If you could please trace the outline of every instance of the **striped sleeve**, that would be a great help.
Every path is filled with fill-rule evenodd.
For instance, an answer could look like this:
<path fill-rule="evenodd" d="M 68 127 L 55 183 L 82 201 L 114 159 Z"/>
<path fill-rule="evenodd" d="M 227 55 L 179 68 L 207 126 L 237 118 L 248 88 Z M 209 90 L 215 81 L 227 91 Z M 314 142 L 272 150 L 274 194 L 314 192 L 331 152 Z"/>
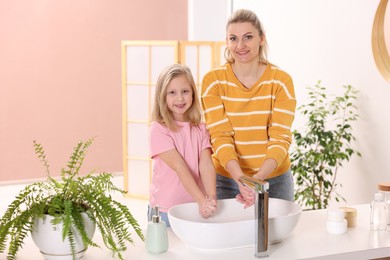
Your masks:
<path fill-rule="evenodd" d="M 223 90 L 229 83 L 225 80 L 219 80 L 214 71 L 210 71 L 203 79 L 202 88 L 202 106 L 207 126 L 209 130 L 214 151 L 214 156 L 216 156 L 223 167 L 226 168 L 226 163 L 230 160 L 238 160 L 238 155 L 235 149 L 234 141 L 233 137 L 234 133 L 233 128 L 226 114 L 224 107 L 222 98 L 223 96 Z"/>
<path fill-rule="evenodd" d="M 292 141 L 291 127 L 295 116 L 296 102 L 292 78 L 287 74 L 285 74 L 280 80 L 275 80 L 275 100 L 272 112 L 270 123 L 268 130 L 269 139 L 267 152 L 265 158 L 273 158 L 279 166 L 284 161 L 288 154 L 288 151 Z"/>

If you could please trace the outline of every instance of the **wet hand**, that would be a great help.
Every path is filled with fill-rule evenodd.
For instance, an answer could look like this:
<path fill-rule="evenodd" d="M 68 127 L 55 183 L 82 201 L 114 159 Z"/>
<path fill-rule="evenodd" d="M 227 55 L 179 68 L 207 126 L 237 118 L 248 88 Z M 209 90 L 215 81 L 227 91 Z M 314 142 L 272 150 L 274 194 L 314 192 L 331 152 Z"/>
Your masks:
<path fill-rule="evenodd" d="M 239 184 L 240 194 L 239 193 L 236 197 L 236 200 L 241 203 L 244 204 L 244 208 L 247 208 L 253 205 L 255 201 L 255 195 L 253 190 L 246 186 L 241 184 Z"/>
<path fill-rule="evenodd" d="M 199 203 L 199 214 L 204 218 L 208 218 L 214 215 L 217 209 L 217 203 L 216 199 L 206 197 L 203 201 Z"/>

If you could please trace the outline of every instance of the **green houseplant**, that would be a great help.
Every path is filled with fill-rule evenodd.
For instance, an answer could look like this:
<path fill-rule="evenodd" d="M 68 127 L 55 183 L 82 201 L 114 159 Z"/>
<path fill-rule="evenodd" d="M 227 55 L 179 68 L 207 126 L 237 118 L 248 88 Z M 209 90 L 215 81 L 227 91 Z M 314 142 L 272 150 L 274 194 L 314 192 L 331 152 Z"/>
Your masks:
<path fill-rule="evenodd" d="M 358 119 L 357 109 L 354 103 L 356 101 L 358 91 L 351 86 L 343 86 L 344 90 L 343 94 L 330 99 L 326 92 L 326 88 L 322 86 L 320 81 L 313 87 L 308 87 L 309 102 L 297 108 L 307 120 L 305 127 L 301 129 L 293 131 L 293 137 L 295 142 L 292 147 L 291 158 L 291 167 L 296 184 L 295 199 L 300 205 L 310 209 L 319 209 L 326 208 L 332 199 L 345 201 L 344 197 L 336 189 L 342 185 L 337 182 L 338 170 L 342 167 L 344 163 L 349 161 L 352 155 L 361 156 L 360 152 L 355 149 L 350 145 L 356 140 L 352 130 L 352 123 Z"/>
<path fill-rule="evenodd" d="M 62 169 L 60 181 L 50 176 L 49 165 L 42 145 L 34 141 L 35 153 L 43 163 L 47 173 L 47 179 L 42 182 L 36 182 L 26 186 L 16 197 L 9 206 L 0 220 L 0 252 L 4 252 L 7 248 L 7 241 L 9 240 L 7 259 L 14 259 L 24 243 L 24 239 L 33 231 L 35 219 L 49 215 L 53 217 L 51 225 L 62 224 L 62 240 L 68 240 L 71 248 L 71 256 L 75 257 L 75 229 L 79 234 L 85 247 L 90 246 L 98 246 L 87 234 L 82 214 L 87 214 L 88 218 L 95 224 L 100 232 L 105 245 L 109 249 L 121 259 L 123 259 L 121 252 L 127 249 L 126 242 L 134 243 L 131 237 L 130 228 L 134 229 L 137 235 L 144 241 L 144 236 L 138 224 L 127 207 L 112 198 L 111 193 L 115 192 L 126 193 L 111 182 L 112 173 L 104 173 L 96 175 L 90 173 L 84 176 L 79 176 L 79 172 L 85 158 L 87 150 L 93 142 L 93 138 L 86 141 L 80 141 L 74 148 L 66 167 Z"/>

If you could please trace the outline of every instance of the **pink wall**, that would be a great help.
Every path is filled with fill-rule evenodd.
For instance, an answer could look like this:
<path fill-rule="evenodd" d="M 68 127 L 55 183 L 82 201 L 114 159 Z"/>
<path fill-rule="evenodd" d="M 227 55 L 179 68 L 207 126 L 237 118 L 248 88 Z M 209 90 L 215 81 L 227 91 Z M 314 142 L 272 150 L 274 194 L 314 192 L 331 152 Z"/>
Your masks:
<path fill-rule="evenodd" d="M 0 0 L 0 181 L 16 180 L 46 177 L 43 168 L 33 152 L 32 140 L 40 141 L 46 149 L 53 174 L 58 175 L 60 168 L 64 166 L 75 144 L 79 141 L 93 136 L 97 137 L 86 159 L 84 170 L 122 172 L 121 93 L 121 40 L 187 40 L 187 1 L 179 0 L 55 0 L 39 0 L 31 1 L 9 0 Z"/>
<path fill-rule="evenodd" d="M 384 33 L 385 41 L 387 49 L 388 54 L 390 54 L 390 3 L 388 3 L 386 7 L 385 15 L 384 28 Z"/>

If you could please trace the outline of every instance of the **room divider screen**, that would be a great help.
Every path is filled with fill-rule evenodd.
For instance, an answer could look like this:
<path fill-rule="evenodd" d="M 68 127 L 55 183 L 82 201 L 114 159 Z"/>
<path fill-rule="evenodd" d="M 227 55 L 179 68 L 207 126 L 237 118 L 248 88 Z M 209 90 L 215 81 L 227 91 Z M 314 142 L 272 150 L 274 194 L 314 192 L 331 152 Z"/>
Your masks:
<path fill-rule="evenodd" d="M 155 87 L 158 77 L 163 68 L 174 63 L 179 63 L 187 65 L 191 69 L 195 82 L 200 94 L 200 86 L 204 75 L 212 68 L 225 63 L 224 56 L 225 42 L 217 42 L 171 41 L 122 41 L 121 45 L 122 51 L 122 113 L 123 135 L 123 163 L 124 189 L 129 197 L 147 199 L 149 196 L 149 187 L 151 179 L 152 169 L 152 162 L 149 156 L 148 133 L 153 102 Z"/>

